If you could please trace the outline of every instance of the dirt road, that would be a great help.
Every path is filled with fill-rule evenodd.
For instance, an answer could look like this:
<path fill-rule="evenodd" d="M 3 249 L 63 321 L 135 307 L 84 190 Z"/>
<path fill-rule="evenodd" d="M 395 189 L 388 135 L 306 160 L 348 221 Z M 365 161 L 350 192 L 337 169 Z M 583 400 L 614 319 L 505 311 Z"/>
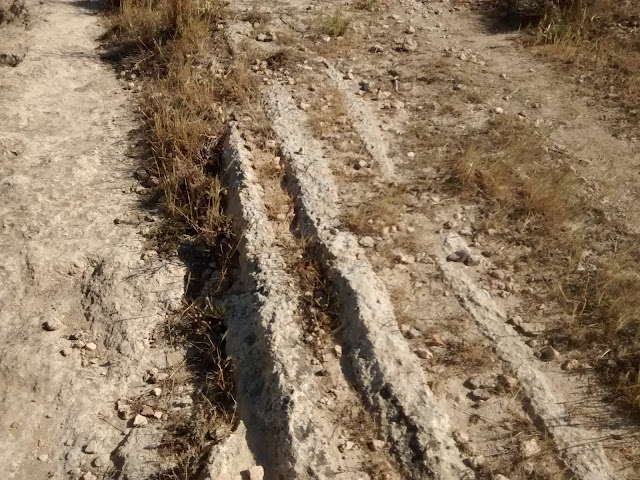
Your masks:
<path fill-rule="evenodd" d="M 124 439 L 115 407 L 116 400 L 150 390 L 143 380 L 147 369 L 166 366 L 163 349 L 150 347 L 151 333 L 169 310 L 180 307 L 184 269 L 179 262 L 141 258 L 145 252 L 140 232 L 155 213 L 141 209 L 133 189 L 139 184 L 132 177 L 137 164 L 126 155 L 130 147 L 129 133 L 135 128 L 131 95 L 124 92 L 112 73 L 96 54 L 96 40 L 101 32 L 93 2 L 29 3 L 31 29 L 26 30 L 20 25 L 9 25 L 0 32 L 2 48 L 27 54 L 17 67 L 0 67 L 0 188 L 1 204 L 0 261 L 0 409 L 0 456 L 4 479 L 63 478 L 69 471 L 79 476 L 89 471 L 103 472 L 113 469 L 110 455 Z"/>

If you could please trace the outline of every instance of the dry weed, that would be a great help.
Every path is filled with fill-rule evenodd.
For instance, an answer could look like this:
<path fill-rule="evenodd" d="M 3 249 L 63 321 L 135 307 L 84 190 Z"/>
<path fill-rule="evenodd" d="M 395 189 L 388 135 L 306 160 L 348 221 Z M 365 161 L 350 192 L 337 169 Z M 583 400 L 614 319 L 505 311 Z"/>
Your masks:
<path fill-rule="evenodd" d="M 350 28 L 351 18 L 344 14 L 343 10 L 337 9 L 330 15 L 323 15 L 314 21 L 313 29 L 320 35 L 327 35 L 331 37 L 344 37 Z"/>

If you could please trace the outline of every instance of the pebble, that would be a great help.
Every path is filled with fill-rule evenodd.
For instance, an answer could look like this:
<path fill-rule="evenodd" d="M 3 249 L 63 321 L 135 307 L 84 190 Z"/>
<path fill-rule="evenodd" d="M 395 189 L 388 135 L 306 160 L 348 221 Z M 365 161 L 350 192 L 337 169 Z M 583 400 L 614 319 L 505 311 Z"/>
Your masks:
<path fill-rule="evenodd" d="M 509 480 L 509 478 L 501 474 L 497 474 L 494 476 L 494 480 Z"/>
<path fill-rule="evenodd" d="M 417 50 L 418 46 L 417 42 L 414 40 L 410 38 L 406 38 L 402 41 L 401 46 L 401 50 L 405 51 L 406 52 L 412 52 L 416 50 Z"/>
<path fill-rule="evenodd" d="M 133 421 L 133 427 L 140 427 L 144 426 L 148 424 L 148 422 L 147 418 L 141 415 L 136 415 L 136 416 Z"/>
<path fill-rule="evenodd" d="M 470 468 L 475 471 L 481 469 L 485 464 L 485 460 L 484 456 L 480 455 L 476 456 L 475 456 L 467 458 L 464 463 Z"/>
<path fill-rule="evenodd" d="M 144 416 L 145 417 L 153 417 L 154 415 L 154 409 L 151 407 L 147 405 L 145 405 L 142 409 L 140 413 L 140 415 Z"/>
<path fill-rule="evenodd" d="M 431 336 L 431 344 L 437 346 L 444 346 L 444 343 L 440 335 L 436 333 Z"/>
<path fill-rule="evenodd" d="M 37 459 L 42 462 L 46 462 L 49 458 L 48 454 L 42 454 L 38 456 Z"/>
<path fill-rule="evenodd" d="M 458 223 L 453 220 L 449 220 L 443 224 L 443 228 L 448 229 L 452 229 L 456 227 Z"/>
<path fill-rule="evenodd" d="M 72 349 L 73 348 L 67 347 L 60 351 L 60 354 L 65 357 L 67 357 L 71 355 L 72 353 Z"/>
<path fill-rule="evenodd" d="M 514 377 L 508 375 L 502 374 L 498 376 L 498 380 L 500 384 L 504 387 L 509 390 L 515 388 L 518 383 L 518 380 Z"/>
<path fill-rule="evenodd" d="M 91 351 L 95 351 L 97 349 L 97 345 L 93 342 L 89 342 L 84 345 L 84 349 Z"/>
<path fill-rule="evenodd" d="M 92 465 L 97 468 L 103 467 L 105 463 L 101 457 L 97 457 L 93 460 Z"/>
<path fill-rule="evenodd" d="M 249 480 L 264 480 L 264 470 L 262 466 L 256 465 L 258 466 L 253 466 L 243 473 L 248 473 L 247 477 L 243 476 L 242 477 L 242 478 L 246 478 Z"/>
<path fill-rule="evenodd" d="M 161 419 L 163 415 L 163 412 L 161 411 L 155 411 L 153 415 L 153 417 L 157 419 Z"/>
<path fill-rule="evenodd" d="M 366 248 L 372 248 L 375 246 L 375 242 L 372 237 L 368 236 L 365 236 L 359 240 L 359 245 Z"/>
<path fill-rule="evenodd" d="M 563 370 L 570 371 L 578 369 L 580 365 L 579 361 L 575 359 L 571 359 L 562 363 L 561 368 Z"/>
<path fill-rule="evenodd" d="M 90 442 L 86 444 L 83 448 L 83 452 L 87 454 L 95 454 L 97 451 L 97 447 L 98 449 L 97 443 L 95 440 L 91 440 Z"/>
<path fill-rule="evenodd" d="M 335 345 L 334 347 L 334 351 L 335 355 L 339 358 L 342 356 L 343 351 L 341 346 L 339 345 Z"/>
<path fill-rule="evenodd" d="M 419 348 L 415 350 L 415 354 L 420 358 L 426 360 L 432 359 L 434 355 L 433 354 L 429 349 L 425 348 Z"/>
<path fill-rule="evenodd" d="M 385 442 L 383 440 L 375 439 L 376 440 L 369 441 L 367 444 L 368 448 L 372 451 L 378 451 L 382 450 L 385 446 Z"/>
<path fill-rule="evenodd" d="M 496 107 L 494 110 L 495 113 L 500 115 L 504 113 L 504 109 L 500 107 Z"/>
<path fill-rule="evenodd" d="M 401 333 L 407 338 L 410 339 L 414 339 L 420 336 L 421 332 L 415 328 L 412 327 L 408 325 L 405 324 L 400 326 Z"/>
<path fill-rule="evenodd" d="M 471 392 L 470 393 L 471 398 L 476 401 L 485 401 L 491 398 L 491 394 L 485 389 L 481 388 L 477 388 Z"/>
<path fill-rule="evenodd" d="M 415 152 L 412 151 L 407 153 L 407 157 L 410 159 L 414 159 L 415 157 Z"/>
<path fill-rule="evenodd" d="M 405 29 L 405 33 L 410 34 L 414 34 L 416 32 L 415 27 L 411 26 L 408 26 L 406 30 Z"/>
<path fill-rule="evenodd" d="M 453 432 L 453 438 L 456 443 L 460 445 L 464 445 L 469 443 L 470 439 L 469 435 L 466 433 L 459 430 L 457 430 Z"/>
<path fill-rule="evenodd" d="M 307 111 L 311 106 L 311 105 L 305 102 L 301 102 L 299 105 L 299 108 L 304 111 Z"/>
<path fill-rule="evenodd" d="M 81 480 L 97 480 L 97 478 L 94 474 L 90 472 L 86 472 L 81 478 Z"/>
<path fill-rule="evenodd" d="M 559 352 L 555 350 L 552 346 L 549 345 L 545 347 L 540 351 L 540 357 L 542 360 L 549 361 L 556 359 L 560 356 Z"/>
<path fill-rule="evenodd" d="M 159 388 L 154 388 L 153 391 L 152 390 L 154 396 L 159 397 L 161 395 L 162 391 L 162 389 L 158 387 Z"/>
<path fill-rule="evenodd" d="M 462 263 L 467 261 L 470 256 L 469 252 L 468 252 L 464 250 L 459 250 L 451 254 L 446 257 L 446 260 L 450 262 L 458 262 Z"/>
<path fill-rule="evenodd" d="M 57 319 L 50 319 L 52 320 L 48 320 L 43 323 L 42 328 L 46 331 L 55 331 L 61 328 L 64 325 Z"/>
<path fill-rule="evenodd" d="M 541 449 L 537 442 L 535 438 L 531 438 L 522 442 L 520 445 L 520 449 L 523 457 L 526 458 L 530 458 L 540 453 Z"/>

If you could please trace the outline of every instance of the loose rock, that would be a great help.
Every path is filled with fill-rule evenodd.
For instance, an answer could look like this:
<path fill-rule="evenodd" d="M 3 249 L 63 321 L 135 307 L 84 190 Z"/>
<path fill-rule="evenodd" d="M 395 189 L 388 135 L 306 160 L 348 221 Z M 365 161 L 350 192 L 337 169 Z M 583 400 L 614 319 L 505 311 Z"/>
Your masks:
<path fill-rule="evenodd" d="M 62 322 L 57 319 L 51 319 L 46 321 L 42 324 L 42 328 L 46 331 L 55 331 L 59 329 L 63 326 Z"/>
<path fill-rule="evenodd" d="M 542 360 L 549 361 L 556 359 L 560 356 L 559 352 L 555 350 L 552 346 L 549 345 L 545 347 L 540 351 L 540 357 Z"/>
<path fill-rule="evenodd" d="M 368 236 L 365 236 L 359 240 L 359 245 L 366 248 L 372 248 L 375 246 L 375 242 L 372 237 Z"/>
<path fill-rule="evenodd" d="M 570 359 L 562 363 L 561 368 L 562 370 L 569 371 L 575 370 L 579 368 L 580 364 L 578 360 L 574 359 Z"/>
<path fill-rule="evenodd" d="M 520 449 L 523 457 L 526 458 L 530 458 L 540 453 L 541 449 L 537 442 L 536 438 L 532 438 L 522 442 L 520 445 Z"/>
<path fill-rule="evenodd" d="M 94 454 L 97 452 L 98 446 L 96 441 L 92 440 L 83 447 L 83 452 L 87 454 Z"/>
<path fill-rule="evenodd" d="M 464 250 L 459 250 L 451 254 L 446 257 L 446 260 L 450 262 L 458 262 L 462 263 L 466 262 L 469 258 L 470 256 L 469 252 L 468 252 Z"/>
<path fill-rule="evenodd" d="M 144 426 L 148 424 L 148 422 L 147 418 L 139 414 L 134 418 L 133 423 L 132 422 L 133 427 L 140 427 Z"/>

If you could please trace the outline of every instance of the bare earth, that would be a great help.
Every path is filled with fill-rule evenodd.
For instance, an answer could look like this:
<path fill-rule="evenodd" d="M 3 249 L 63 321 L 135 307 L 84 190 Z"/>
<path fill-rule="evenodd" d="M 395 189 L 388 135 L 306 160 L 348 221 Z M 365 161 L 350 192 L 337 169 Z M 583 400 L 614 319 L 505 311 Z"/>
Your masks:
<path fill-rule="evenodd" d="M 598 184 L 617 186 L 611 201 L 633 221 L 638 218 L 636 139 L 614 138 L 602 110 L 571 82 L 514 45 L 512 34 L 492 34 L 463 2 L 388 1 L 380 12 L 353 10 L 352 37 L 326 40 L 303 32 L 321 14 L 343 5 L 336 2 L 291 0 L 268 3 L 234 1 L 224 31 L 231 52 L 256 51 L 263 55 L 289 47 L 299 56 L 285 70 L 256 62 L 252 72 L 260 79 L 269 139 L 251 115 L 233 122 L 223 148 L 229 205 L 241 243 L 238 267 L 223 299 L 229 307 L 228 352 L 237 367 L 238 430 L 212 448 L 205 466 L 192 478 L 259 479 L 313 478 L 364 479 L 434 478 L 631 480 L 640 478 L 637 423 L 620 412 L 589 366 L 565 367 L 573 352 L 550 348 L 547 332 L 568 319 L 548 302 L 527 260 L 527 246 L 512 244 L 482 224 L 483 208 L 437 189 L 447 147 L 459 135 L 477 130 L 500 114 L 549 129 L 548 148 L 561 149 L 588 189 Z M 133 145 L 135 93 L 125 88 L 95 52 L 101 29 L 92 3 L 67 1 L 31 6 L 31 29 L 13 25 L 0 29 L 0 48 L 27 54 L 17 67 L 0 66 L 0 409 L 0 462 L 9 478 L 148 478 L 170 466 L 156 451 L 167 428 L 166 415 L 132 428 L 137 411 L 117 412 L 117 400 L 141 398 L 162 413 L 186 407 L 191 390 L 153 395 L 152 368 L 173 375 L 181 366 L 184 352 L 170 350 L 155 332 L 181 305 L 186 267 L 176 258 L 161 258 L 145 249 L 143 233 L 160 215 L 142 206 L 133 175 L 139 165 L 127 155 Z M 318 328 L 300 264 L 317 262 L 330 291 L 338 297 L 332 328 Z M 418 126 L 439 140 L 428 150 L 409 133 Z M 242 19 L 254 7 L 265 16 L 253 25 Z M 450 261 L 463 250 L 472 262 Z"/>

